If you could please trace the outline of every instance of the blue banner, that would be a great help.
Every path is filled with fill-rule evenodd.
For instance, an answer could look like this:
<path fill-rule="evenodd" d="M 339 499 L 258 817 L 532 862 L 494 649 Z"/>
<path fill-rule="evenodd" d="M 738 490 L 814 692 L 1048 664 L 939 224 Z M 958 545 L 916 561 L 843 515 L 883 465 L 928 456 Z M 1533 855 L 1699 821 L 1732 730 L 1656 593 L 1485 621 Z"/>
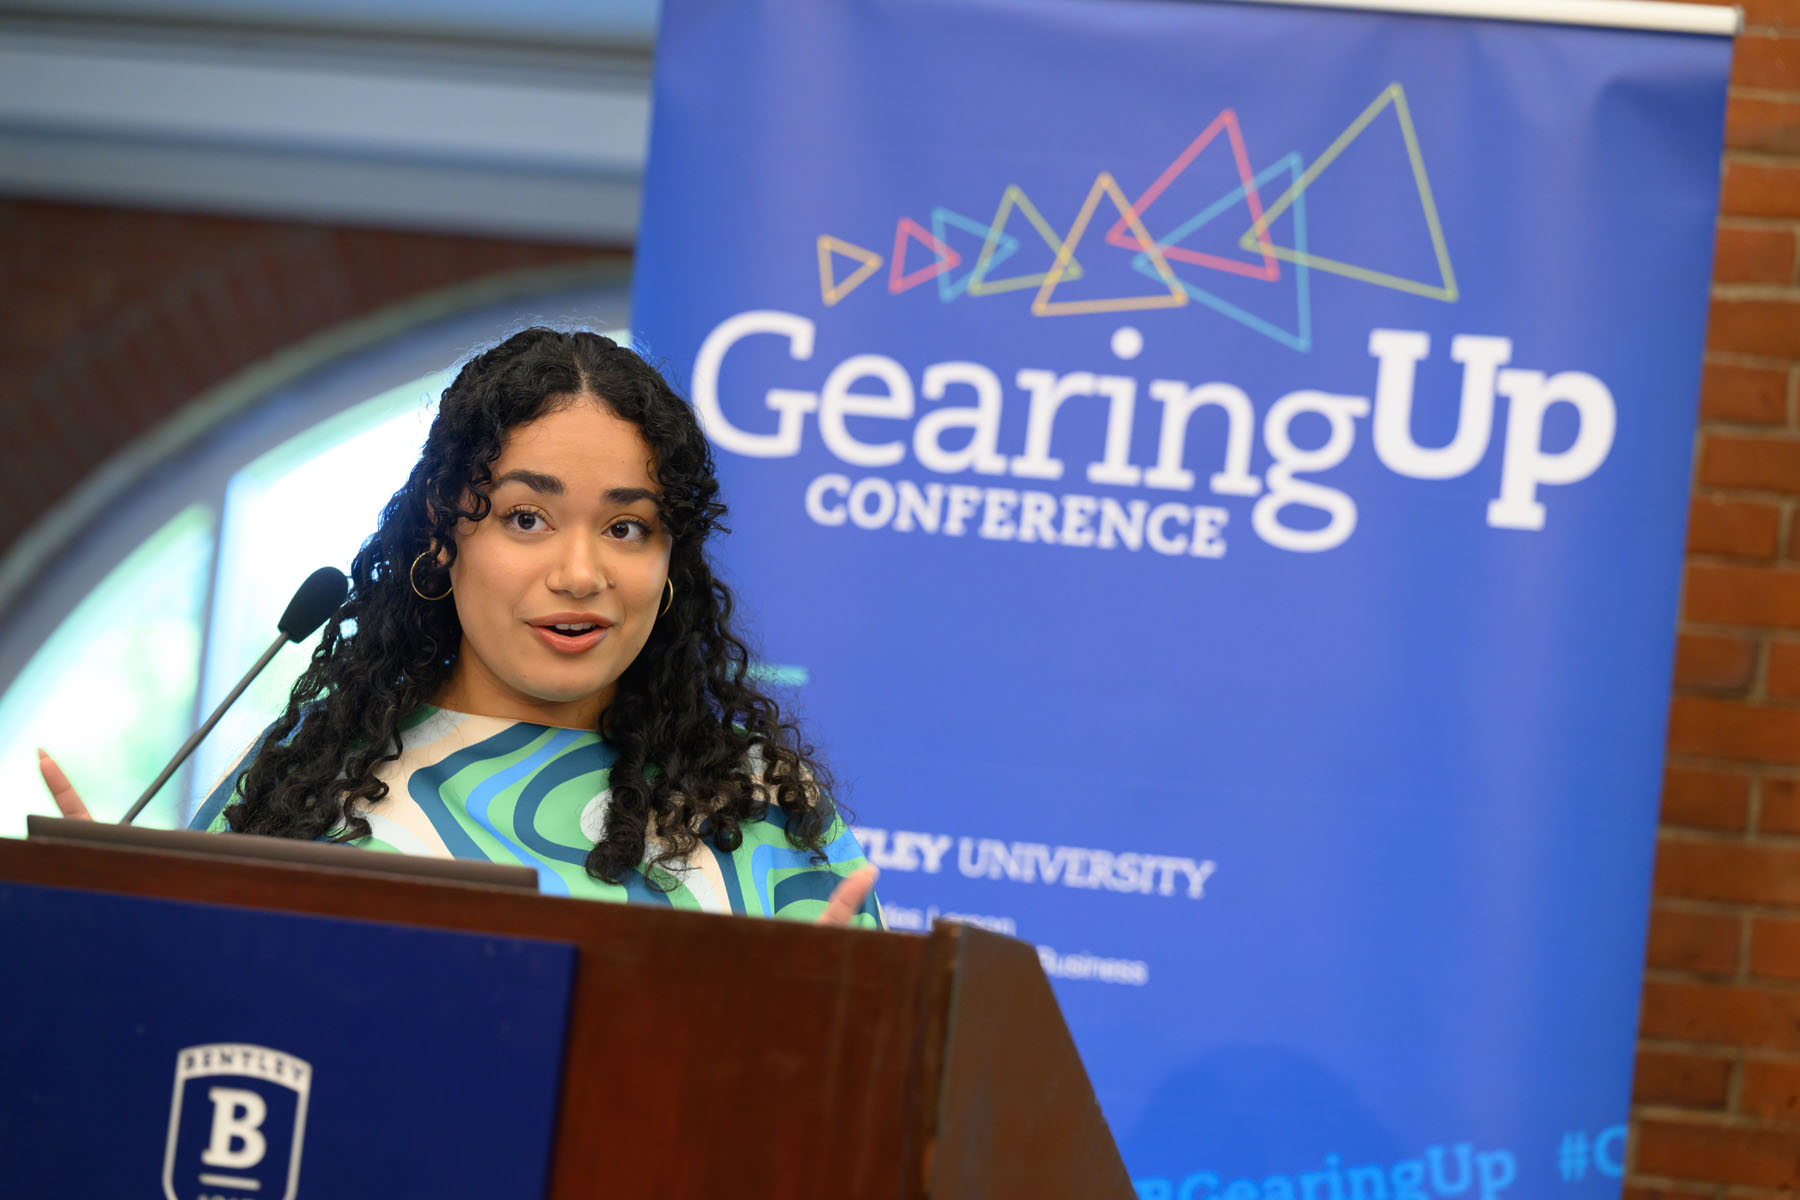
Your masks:
<path fill-rule="evenodd" d="M 774 679 L 786 683 L 841 776 L 897 929 L 955 915 L 1035 942 L 1145 1200 L 1358 1200 L 1619 1193 L 1730 52 L 1728 38 L 1521 22 L 1170 0 L 665 0 L 633 317 L 647 350 L 686 386 L 717 448 L 735 530 L 723 552 Z"/>

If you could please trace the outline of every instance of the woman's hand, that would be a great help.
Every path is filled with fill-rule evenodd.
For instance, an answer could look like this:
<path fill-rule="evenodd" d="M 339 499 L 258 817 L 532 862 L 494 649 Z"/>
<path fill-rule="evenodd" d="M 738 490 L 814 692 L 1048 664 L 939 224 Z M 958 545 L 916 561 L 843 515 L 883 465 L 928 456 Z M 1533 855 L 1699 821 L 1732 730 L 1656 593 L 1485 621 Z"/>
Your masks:
<path fill-rule="evenodd" d="M 91 815 L 84 803 L 64 773 L 47 752 L 40 748 L 37 752 L 40 772 L 62 816 L 66 818 L 92 820 Z"/>
<path fill-rule="evenodd" d="M 823 913 L 815 920 L 814 924 L 832 926 L 847 926 L 861 908 L 875 884 L 879 871 L 874 865 L 866 865 L 849 874 L 834 890 Z"/>

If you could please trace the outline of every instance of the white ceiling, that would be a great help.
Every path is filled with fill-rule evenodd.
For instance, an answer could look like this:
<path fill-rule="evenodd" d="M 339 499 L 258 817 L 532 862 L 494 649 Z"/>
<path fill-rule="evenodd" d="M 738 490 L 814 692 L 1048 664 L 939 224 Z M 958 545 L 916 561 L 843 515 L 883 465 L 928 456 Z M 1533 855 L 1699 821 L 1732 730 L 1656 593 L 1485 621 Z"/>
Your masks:
<path fill-rule="evenodd" d="M 648 125 L 650 48 L 657 5 L 651 0 L 580 4 L 570 0 L 512 0 L 507 7 L 438 0 L 281 0 L 194 0 L 178 5 L 131 0 L 50 1 L 28 10 L 0 1 L 0 193 L 102 202 L 610 244 L 628 243 L 634 236 Z"/>
<path fill-rule="evenodd" d="M 510 40 L 579 40 L 648 46 L 655 36 L 659 0 L 329 0 L 37 0 L 33 4 L 5 0 L 0 11 L 76 17 L 93 17 L 150 21 L 194 21 L 221 24 L 279 25 L 307 28 L 406 30 L 418 34 L 491 35 Z"/>

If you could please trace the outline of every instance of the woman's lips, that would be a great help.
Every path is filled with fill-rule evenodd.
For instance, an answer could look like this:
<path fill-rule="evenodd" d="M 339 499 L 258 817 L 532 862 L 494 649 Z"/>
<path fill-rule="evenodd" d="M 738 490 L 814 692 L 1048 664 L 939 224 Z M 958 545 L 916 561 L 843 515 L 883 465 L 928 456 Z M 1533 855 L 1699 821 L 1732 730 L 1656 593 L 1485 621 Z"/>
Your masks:
<path fill-rule="evenodd" d="M 599 643 L 609 631 L 609 626 L 598 625 L 583 634 L 565 634 L 550 626 L 534 625 L 530 626 L 538 639 L 555 652 L 572 655 L 587 651 Z"/>

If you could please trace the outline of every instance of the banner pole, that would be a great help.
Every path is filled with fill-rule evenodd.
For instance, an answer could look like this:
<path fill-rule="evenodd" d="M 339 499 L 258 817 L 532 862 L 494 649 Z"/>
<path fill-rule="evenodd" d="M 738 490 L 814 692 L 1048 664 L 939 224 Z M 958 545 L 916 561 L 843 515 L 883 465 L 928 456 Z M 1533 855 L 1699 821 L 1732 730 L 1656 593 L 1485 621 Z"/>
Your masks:
<path fill-rule="evenodd" d="M 1742 30 L 1743 13 L 1738 7 L 1645 0 L 1229 0 L 1227 2 L 1369 11 L 1633 29 L 1724 36 L 1734 36 Z"/>

